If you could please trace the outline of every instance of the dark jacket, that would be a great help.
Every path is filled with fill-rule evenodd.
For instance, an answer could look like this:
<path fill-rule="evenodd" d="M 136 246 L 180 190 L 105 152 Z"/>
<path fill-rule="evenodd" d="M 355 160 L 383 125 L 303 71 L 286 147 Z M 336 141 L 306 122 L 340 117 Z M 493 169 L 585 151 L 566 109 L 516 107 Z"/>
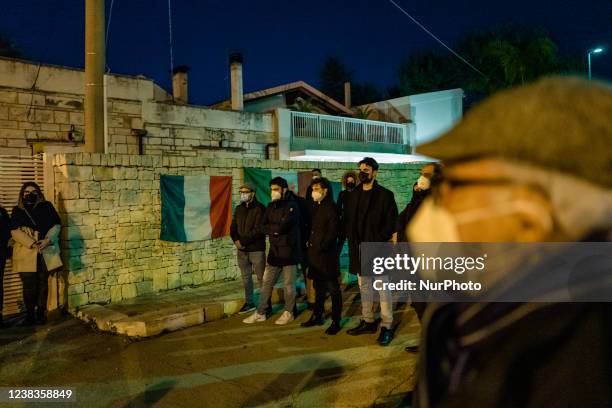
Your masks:
<path fill-rule="evenodd" d="M 60 217 L 52 204 L 48 201 L 43 201 L 32 208 L 28 210 L 29 216 L 24 209 L 15 206 L 12 211 L 10 228 L 13 230 L 23 226 L 29 227 L 39 232 L 40 239 L 44 238 L 52 227 L 61 223 Z"/>
<path fill-rule="evenodd" d="M 362 183 L 351 192 L 350 200 L 348 200 L 346 215 L 346 230 L 349 243 L 349 271 L 354 274 L 359 274 L 361 268 L 360 264 L 359 247 L 362 242 L 386 242 L 390 240 L 395 230 L 395 224 L 398 214 L 393 192 L 379 185 L 377 181 L 374 181 L 374 185 L 369 192 L 365 192 L 370 198 L 368 202 L 364 205 L 363 201 L 364 193 Z"/>
<path fill-rule="evenodd" d="M 300 235 L 300 214 L 298 206 L 293 194 L 289 191 L 282 199 L 270 202 L 265 212 L 263 222 L 265 231 L 269 238 L 270 246 L 267 259 L 268 264 L 275 266 L 297 265 L 302 259 L 303 250 Z"/>
<path fill-rule="evenodd" d="M 337 241 L 339 226 L 339 218 L 332 197 L 328 194 L 321 203 L 314 203 L 312 211 L 310 238 L 308 242 L 309 278 L 316 280 L 330 280 L 339 277 L 339 260 L 337 248 Z"/>
<path fill-rule="evenodd" d="M 239 240 L 243 247 L 242 251 L 248 252 L 265 251 L 265 231 L 263 225 L 263 221 L 265 210 L 265 206 L 254 197 L 250 203 L 242 203 L 237 206 L 235 210 L 230 229 L 230 236 L 234 242 Z"/>
<path fill-rule="evenodd" d="M 429 194 L 431 190 L 421 190 L 415 191 L 413 186 L 413 192 L 411 200 L 404 209 L 399 215 L 397 219 L 396 226 L 397 238 L 398 242 L 408 242 L 408 238 L 406 234 L 406 229 L 408 225 L 412 219 L 423 201 Z"/>
<path fill-rule="evenodd" d="M 309 202 L 307 199 L 297 195 L 290 190 L 287 193 L 287 197 L 295 201 L 298 207 L 299 211 L 299 223 L 301 242 L 302 247 L 305 251 L 306 243 L 308 240 L 310 232 L 311 221 L 312 203 L 312 198 Z"/>
<path fill-rule="evenodd" d="M 339 193 L 337 201 L 336 206 L 337 213 L 339 217 L 338 242 L 338 248 L 340 252 L 343 246 L 346 239 L 346 212 L 348 201 L 350 197 L 351 191 L 347 190 L 343 190 Z"/>
<path fill-rule="evenodd" d="M 8 250 L 8 243 L 11 236 L 10 217 L 8 213 L 4 207 L 0 207 L 0 258 L 6 258 Z"/>

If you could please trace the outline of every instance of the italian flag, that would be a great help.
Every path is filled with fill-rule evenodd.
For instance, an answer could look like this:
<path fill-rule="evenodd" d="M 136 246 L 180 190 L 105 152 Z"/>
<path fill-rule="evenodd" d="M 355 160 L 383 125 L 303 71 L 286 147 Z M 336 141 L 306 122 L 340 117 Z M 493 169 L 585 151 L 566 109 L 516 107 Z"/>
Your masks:
<path fill-rule="evenodd" d="M 305 197 L 306 192 L 311 180 L 311 171 L 300 171 L 274 170 L 255 168 L 244 168 L 244 181 L 253 184 L 256 189 L 256 195 L 258 200 L 263 204 L 267 206 L 271 199 L 270 180 L 276 177 L 283 177 L 288 182 L 288 188 L 300 196 Z M 333 194 L 334 201 L 336 201 L 338 195 L 341 190 L 341 183 L 330 180 Z"/>
<path fill-rule="evenodd" d="M 186 242 L 213 239 L 229 235 L 232 213 L 232 176 L 192 176 L 160 175 L 161 212 L 161 240 L 179 242 Z"/>

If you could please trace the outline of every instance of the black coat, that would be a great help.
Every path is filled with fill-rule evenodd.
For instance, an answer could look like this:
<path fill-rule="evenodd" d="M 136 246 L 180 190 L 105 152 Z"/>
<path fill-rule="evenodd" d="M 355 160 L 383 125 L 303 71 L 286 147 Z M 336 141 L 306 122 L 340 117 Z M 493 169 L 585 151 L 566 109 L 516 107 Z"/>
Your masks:
<path fill-rule="evenodd" d="M 265 231 L 269 238 L 270 246 L 267 258 L 268 265 L 277 266 L 297 265 L 302 259 L 303 252 L 300 234 L 300 212 L 296 201 L 293 194 L 287 194 L 280 200 L 270 202 L 266 209 L 263 222 Z"/>
<path fill-rule="evenodd" d="M 404 209 L 399 215 L 397 220 L 396 225 L 397 238 L 398 242 L 407 242 L 408 238 L 406 233 L 406 229 L 408 225 L 412 219 L 423 201 L 429 194 L 431 190 L 421 190 L 415 192 L 413 188 L 413 194 L 411 200 Z"/>
<path fill-rule="evenodd" d="M 61 224 L 60 217 L 50 201 L 44 201 L 35 205 L 34 208 L 28 210 L 30 217 L 26 212 L 26 210 L 15 206 L 12 211 L 11 220 L 11 230 L 16 229 L 22 226 L 27 226 L 39 232 L 40 239 L 43 239 L 51 228 L 56 225 Z"/>
<path fill-rule="evenodd" d="M 263 220 L 265 211 L 265 206 L 254 197 L 250 203 L 242 203 L 237 206 L 235 210 L 230 229 L 230 235 L 233 242 L 240 240 L 245 252 L 265 251 L 265 232 L 263 224 Z"/>
<path fill-rule="evenodd" d="M 395 230 L 396 221 L 398 213 L 393 192 L 383 187 L 375 181 L 370 193 L 370 199 L 365 208 L 360 208 L 363 192 L 363 183 L 356 187 L 350 194 L 350 198 L 347 203 L 346 220 L 346 230 L 349 243 L 349 271 L 354 274 L 359 274 L 361 269 L 359 251 L 359 247 L 362 242 L 386 242 L 390 240 Z"/>
<path fill-rule="evenodd" d="M 7 254 L 8 247 L 8 243 L 11 236 L 10 217 L 7 211 L 2 207 L 0 207 L 0 258 L 6 258 Z"/>
<path fill-rule="evenodd" d="M 308 244 L 309 278 L 316 280 L 327 280 L 336 279 L 339 275 L 339 260 L 337 248 L 337 241 L 339 226 L 339 218 L 332 197 L 328 195 L 321 203 L 314 203 L 312 211 L 310 238 Z"/>
<path fill-rule="evenodd" d="M 348 203 L 351 193 L 351 191 L 347 190 L 342 190 L 339 194 L 337 199 L 336 208 L 339 218 L 338 241 L 338 248 L 340 252 L 343 246 L 346 239 L 346 211 Z"/>
<path fill-rule="evenodd" d="M 299 221 L 301 244 L 304 251 L 306 247 L 306 243 L 308 240 L 310 232 L 311 218 L 312 204 L 312 200 L 308 201 L 307 199 L 297 195 L 290 190 L 286 194 L 286 198 L 294 200 L 298 207 L 299 213 Z"/>

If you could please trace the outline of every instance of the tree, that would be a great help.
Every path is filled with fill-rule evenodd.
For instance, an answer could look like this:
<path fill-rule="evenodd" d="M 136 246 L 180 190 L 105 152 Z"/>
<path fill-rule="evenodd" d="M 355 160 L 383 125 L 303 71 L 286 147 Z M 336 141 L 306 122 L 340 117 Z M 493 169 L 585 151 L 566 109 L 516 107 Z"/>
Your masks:
<path fill-rule="evenodd" d="M 0 34 L 0 56 L 4 57 L 17 58 L 23 57 L 22 51 L 18 48 L 14 42 L 4 35 Z"/>
<path fill-rule="evenodd" d="M 329 56 L 325 60 L 319 74 L 319 82 L 320 90 L 324 93 L 337 101 L 342 102 L 344 101 L 344 82 L 351 82 L 352 74 L 345 64 L 337 57 Z"/>
<path fill-rule="evenodd" d="M 456 64 L 449 56 L 440 55 L 430 52 L 411 55 L 399 68 L 399 89 L 401 95 L 407 95 L 419 93 L 430 92 L 453 88 L 458 86 L 458 76 Z"/>
<path fill-rule="evenodd" d="M 353 106 L 357 106 L 380 101 L 383 99 L 382 93 L 376 87 L 376 86 L 370 83 L 356 83 L 351 85 L 351 103 Z"/>

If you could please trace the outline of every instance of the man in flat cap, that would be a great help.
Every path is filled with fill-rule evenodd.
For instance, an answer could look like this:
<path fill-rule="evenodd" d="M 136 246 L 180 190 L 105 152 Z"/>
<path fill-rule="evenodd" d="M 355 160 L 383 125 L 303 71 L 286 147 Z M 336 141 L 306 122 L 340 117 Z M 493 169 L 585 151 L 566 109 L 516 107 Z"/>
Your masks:
<path fill-rule="evenodd" d="M 253 272 L 257 277 L 258 283 L 261 288 L 265 266 L 265 232 L 263 224 L 263 218 L 266 208 L 256 199 L 254 186 L 250 183 L 244 183 L 239 187 L 240 203 L 235 210 L 230 230 L 230 235 L 237 249 L 237 261 L 243 280 L 245 295 L 245 303 L 238 313 L 243 314 L 256 310 L 253 296 Z"/>
<path fill-rule="evenodd" d="M 553 77 L 499 93 L 472 110 L 457 126 L 437 140 L 418 149 L 420 153 L 442 160 L 445 164 L 442 181 L 420 207 L 407 229 L 410 242 L 500 242 L 513 243 L 607 241 L 612 224 L 612 88 L 609 84 L 570 77 Z M 612 406 L 612 360 L 610 352 L 612 341 L 612 303 L 530 303 L 453 303 L 429 305 L 425 312 L 415 406 L 421 407 L 568 406 Z M 593 285 L 600 288 L 610 280 L 602 279 Z M 512 255 L 508 254 L 503 261 L 511 261 Z"/>

